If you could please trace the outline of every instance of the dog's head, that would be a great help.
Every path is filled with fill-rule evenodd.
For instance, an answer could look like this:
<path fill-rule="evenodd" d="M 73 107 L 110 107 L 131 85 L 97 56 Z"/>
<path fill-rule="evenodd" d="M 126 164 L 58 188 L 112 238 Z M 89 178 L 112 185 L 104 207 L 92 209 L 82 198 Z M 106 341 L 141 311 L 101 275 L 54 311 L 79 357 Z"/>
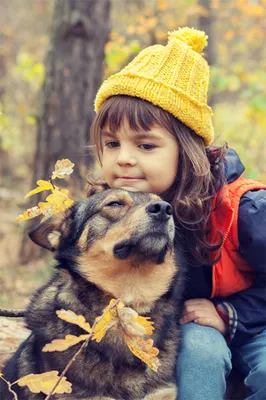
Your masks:
<path fill-rule="evenodd" d="M 146 296 L 149 304 L 166 292 L 175 273 L 175 264 L 173 260 L 174 222 L 170 205 L 160 199 L 157 195 L 140 193 L 135 193 L 120 189 L 110 189 L 78 202 L 64 213 L 57 214 L 40 225 L 28 235 L 37 244 L 55 252 L 55 257 L 59 262 L 59 267 L 67 268 L 78 274 L 104 291 L 117 298 L 121 298 L 128 304 L 145 302 Z"/>

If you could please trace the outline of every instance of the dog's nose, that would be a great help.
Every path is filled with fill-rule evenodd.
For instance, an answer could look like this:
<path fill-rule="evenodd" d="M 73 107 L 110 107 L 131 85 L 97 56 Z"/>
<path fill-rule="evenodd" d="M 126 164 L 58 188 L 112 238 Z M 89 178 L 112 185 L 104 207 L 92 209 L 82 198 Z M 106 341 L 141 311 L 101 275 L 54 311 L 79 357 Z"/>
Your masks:
<path fill-rule="evenodd" d="M 172 208 L 170 204 L 164 201 L 154 201 L 147 206 L 146 209 L 148 213 L 149 214 L 155 217 L 161 221 L 163 221 L 167 220 L 171 217 L 172 213 Z"/>

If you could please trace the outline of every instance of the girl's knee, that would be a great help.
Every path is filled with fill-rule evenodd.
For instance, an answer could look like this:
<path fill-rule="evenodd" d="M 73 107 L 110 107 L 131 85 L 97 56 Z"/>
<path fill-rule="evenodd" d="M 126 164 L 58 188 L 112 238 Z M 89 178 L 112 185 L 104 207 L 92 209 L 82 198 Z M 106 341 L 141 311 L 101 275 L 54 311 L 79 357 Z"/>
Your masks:
<path fill-rule="evenodd" d="M 206 364 L 210 367 L 212 364 L 216 369 L 218 364 L 224 365 L 225 362 L 229 371 L 231 368 L 231 354 L 229 349 L 223 336 L 219 331 L 212 327 L 202 326 L 195 323 L 190 323 L 182 325 L 180 357 L 188 361 L 191 359 L 191 361 L 201 365 Z"/>

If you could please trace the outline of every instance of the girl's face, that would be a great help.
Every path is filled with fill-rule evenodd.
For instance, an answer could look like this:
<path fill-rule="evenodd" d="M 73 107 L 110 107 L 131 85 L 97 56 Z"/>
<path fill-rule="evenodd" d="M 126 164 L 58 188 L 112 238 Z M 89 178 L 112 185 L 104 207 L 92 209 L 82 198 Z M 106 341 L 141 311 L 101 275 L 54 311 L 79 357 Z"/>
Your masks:
<path fill-rule="evenodd" d="M 162 126 L 155 125 L 148 131 L 142 131 L 136 132 L 131 129 L 125 117 L 120 127 L 115 133 L 112 134 L 107 124 L 102 131 L 102 144 L 103 148 L 102 161 L 102 169 L 104 177 L 110 188 L 123 188 L 132 191 L 136 191 L 149 192 L 157 194 L 161 194 L 171 187 L 176 177 L 178 161 L 178 145 L 174 136 Z"/>

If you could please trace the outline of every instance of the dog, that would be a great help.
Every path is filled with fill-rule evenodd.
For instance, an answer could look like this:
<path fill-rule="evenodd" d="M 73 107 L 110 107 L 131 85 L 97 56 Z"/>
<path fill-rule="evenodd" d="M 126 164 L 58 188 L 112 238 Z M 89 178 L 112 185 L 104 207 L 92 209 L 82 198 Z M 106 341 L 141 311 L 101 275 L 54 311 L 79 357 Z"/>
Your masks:
<path fill-rule="evenodd" d="M 3 375 L 8 382 L 14 382 L 23 376 L 55 370 L 61 373 L 82 344 L 78 344 L 62 352 L 42 352 L 42 348 L 53 340 L 63 338 L 68 334 L 79 336 L 85 333 L 79 326 L 65 322 L 57 317 L 56 311 L 61 309 L 70 310 L 84 317 L 92 326 L 95 319 L 109 303 L 111 299 L 120 299 L 124 304 L 143 316 L 152 318 L 155 328 L 152 337 L 154 344 L 159 350 L 160 367 L 156 373 L 129 351 L 122 338 L 110 329 L 100 343 L 91 340 L 76 359 L 66 374 L 67 380 L 72 383 L 72 394 L 54 394 L 51 399 L 66 400 L 141 400 L 175 400 L 177 396 L 176 375 L 175 367 L 179 341 L 179 331 L 178 320 L 180 316 L 183 281 L 182 276 L 182 268 L 176 260 L 174 245 L 175 228 L 171 206 L 157 195 L 132 192 L 121 189 L 109 189 L 76 203 L 64 212 L 55 215 L 35 228 L 29 235 L 35 243 L 53 252 L 57 263 L 52 278 L 34 294 L 27 309 L 25 319 L 31 334 L 22 344 L 4 368 Z M 16 383 L 12 388 L 17 394 L 19 400 L 44 400 L 45 394 L 30 393 L 27 387 L 19 387 Z M 0 400 L 14 399 L 4 382 L 0 380 Z"/>

